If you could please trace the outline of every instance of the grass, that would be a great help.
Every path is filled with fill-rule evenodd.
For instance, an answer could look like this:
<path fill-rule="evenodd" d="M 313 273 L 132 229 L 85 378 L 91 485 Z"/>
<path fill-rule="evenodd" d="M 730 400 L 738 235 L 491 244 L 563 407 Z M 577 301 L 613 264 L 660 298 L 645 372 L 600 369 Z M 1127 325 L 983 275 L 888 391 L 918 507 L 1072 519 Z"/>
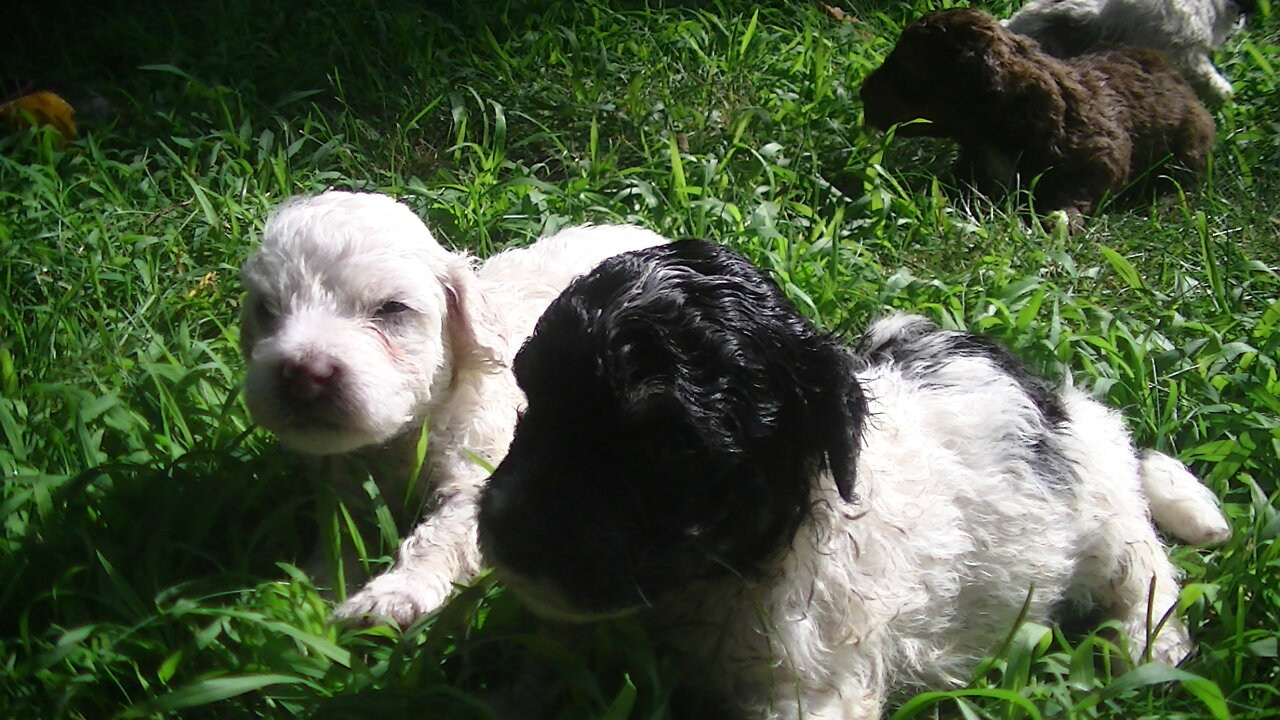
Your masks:
<path fill-rule="evenodd" d="M 1024 624 L 963 690 L 896 698 L 894 718 L 1276 717 L 1280 711 L 1277 469 L 1280 465 L 1280 276 L 1279 78 L 1280 18 L 1265 0 L 1251 29 L 1230 42 L 1217 59 L 1239 90 L 1235 102 L 1214 110 L 1220 133 L 1211 174 L 1201 186 L 1151 204 L 1107 208 L 1079 235 L 1044 230 L 1009 205 L 964 201 L 940 180 L 953 152 L 944 142 L 889 140 L 862 127 L 857 89 L 907 21 L 936 3 L 850 3 L 858 22 L 837 23 L 809 3 L 500 1 L 491 3 L 213 2 L 194 7 L 111 0 L 88 9 L 24 4 L 5 25 L 8 65 L 14 74 L 72 81 L 107 98 L 113 107 L 80 114 L 83 137 L 65 147 L 47 130 L 0 137 L 0 579 L 0 716 L 16 718 L 303 717 L 493 717 L 493 691 L 513 681 L 526 654 L 544 655 L 562 672 L 552 688 L 566 718 L 668 718 L 680 661 L 650 646 L 634 623 L 601 624 L 578 646 L 563 648 L 540 634 L 514 601 L 486 579 L 411 629 L 346 630 L 327 623 L 330 605 L 296 568 L 317 530 L 338 520 L 305 481 L 302 465 L 251 424 L 238 394 L 237 271 L 270 207 L 288 195 L 334 187 L 387 191 L 415 207 L 443 240 L 481 255 L 581 221 L 635 221 L 673 237 L 700 236 L 733 245 L 772 271 L 804 311 L 850 337 L 874 314 L 899 307 L 1002 338 L 1039 370 L 1083 384 L 1125 413 L 1140 443 L 1178 454 L 1223 499 L 1235 537 L 1216 551 L 1172 548 L 1188 582 L 1180 609 L 1200 647 L 1180 669 L 1124 665 L 1106 627 L 1076 633 Z"/>

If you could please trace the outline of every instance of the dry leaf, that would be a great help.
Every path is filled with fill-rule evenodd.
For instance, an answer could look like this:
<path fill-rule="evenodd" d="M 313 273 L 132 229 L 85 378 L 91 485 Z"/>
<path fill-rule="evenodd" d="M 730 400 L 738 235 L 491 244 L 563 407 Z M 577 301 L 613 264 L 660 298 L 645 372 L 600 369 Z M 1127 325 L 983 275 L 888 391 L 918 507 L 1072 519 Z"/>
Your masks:
<path fill-rule="evenodd" d="M 23 96 L 0 106 L 0 119 L 15 127 L 21 127 L 28 124 L 53 126 L 66 142 L 75 139 L 78 133 L 73 118 L 75 111 L 61 96 L 49 91 L 38 91 Z"/>
<path fill-rule="evenodd" d="M 846 22 L 851 23 L 858 22 L 857 18 L 838 7 L 825 4 L 821 2 L 817 2 L 818 8 L 825 14 L 838 22 Z"/>
<path fill-rule="evenodd" d="M 207 290 L 217 288 L 217 275 L 216 271 L 210 271 L 203 276 L 197 283 L 187 294 L 187 298 L 193 298 Z"/>

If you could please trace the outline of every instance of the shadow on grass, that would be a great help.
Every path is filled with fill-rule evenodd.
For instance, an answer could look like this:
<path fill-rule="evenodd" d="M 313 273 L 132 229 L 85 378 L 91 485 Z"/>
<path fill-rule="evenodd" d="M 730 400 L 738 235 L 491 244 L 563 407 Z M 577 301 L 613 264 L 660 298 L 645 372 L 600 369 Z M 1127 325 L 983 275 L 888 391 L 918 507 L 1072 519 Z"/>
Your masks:
<path fill-rule="evenodd" d="M 313 495 L 301 471 L 282 466 L 277 458 L 263 459 L 230 454 L 206 455 L 192 453 L 164 467 L 117 463 L 89 470 L 58 488 L 48 500 L 54 509 L 43 521 L 34 519 L 24 535 L 0 559 L 0 574 L 7 582 L 0 606 L 0 636 L 18 635 L 18 625 L 37 629 L 52 624 L 67 626 L 90 622 L 135 622 L 155 614 L 157 596 L 204 595 L 232 590 L 283 575 L 275 564 L 304 558 L 316 536 Z"/>

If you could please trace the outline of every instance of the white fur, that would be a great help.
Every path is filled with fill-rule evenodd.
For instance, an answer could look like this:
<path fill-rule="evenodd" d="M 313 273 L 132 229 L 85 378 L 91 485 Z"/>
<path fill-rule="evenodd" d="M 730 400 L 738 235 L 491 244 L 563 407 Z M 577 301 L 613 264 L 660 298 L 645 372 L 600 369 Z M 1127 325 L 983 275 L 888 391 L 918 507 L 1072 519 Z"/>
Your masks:
<path fill-rule="evenodd" d="M 1040 40 L 1051 52 L 1055 37 L 1066 23 L 1086 31 L 1098 42 L 1143 46 L 1161 51 L 1191 84 L 1202 99 L 1215 104 L 1233 96 L 1232 86 L 1212 64 L 1212 54 L 1243 21 L 1239 6 L 1231 0 L 1031 0 L 1004 23 L 1010 30 Z"/>
<path fill-rule="evenodd" d="M 371 468 L 384 497 L 394 504 L 407 492 L 424 423 L 429 427 L 427 460 L 416 480 L 417 497 L 427 502 L 428 513 L 402 543 L 394 569 L 376 578 L 337 609 L 336 617 L 385 616 L 403 625 L 435 609 L 447 599 L 456 583 L 470 582 L 481 568 L 475 529 L 475 501 L 490 466 L 502 460 L 524 399 L 509 369 L 511 359 L 548 303 L 572 280 L 612 254 L 665 242 L 660 236 L 639 227 L 586 226 L 567 229 L 528 248 L 504 251 L 475 269 L 471 258 L 441 248 L 416 214 L 390 198 L 374 194 L 329 192 L 284 202 L 267 221 L 260 249 L 243 266 L 247 291 L 241 344 L 249 364 L 244 393 L 255 422 L 277 434 L 286 447 L 315 456 L 357 457 Z M 312 367 L 318 383 L 333 389 L 319 404 L 301 403 L 290 389 L 289 368 Z M 351 482 L 339 461 L 325 482 Z M 390 300 L 409 308 L 399 312 L 379 313 Z"/>
<path fill-rule="evenodd" d="M 1141 477 L 1144 494 L 1149 502 L 1154 520 L 1161 529 L 1188 544 L 1202 546 L 1213 546 L 1224 542 L 1230 537 L 1230 529 L 1219 508 L 1216 496 L 1193 475 L 1178 460 L 1158 452 L 1143 453 L 1141 464 Z"/>
<path fill-rule="evenodd" d="M 1175 460 L 1152 452 L 1140 463 L 1119 415 L 1072 388 L 1061 393 L 1069 423 L 1060 430 L 1061 450 L 1076 470 L 1069 483 L 1057 488 L 1037 477 L 1032 457 L 1009 434 L 1032 433 L 1039 422 L 1036 409 L 1014 380 L 983 357 L 952 356 L 924 380 L 888 363 L 858 373 L 871 401 L 857 474 L 858 504 L 842 502 L 828 473 L 815 478 L 813 511 L 787 551 L 761 580 L 703 581 L 647 615 L 664 640 L 705 659 L 713 688 L 740 705 L 745 717 L 777 719 L 870 720 L 879 717 L 887 695 L 898 687 L 952 687 L 966 682 L 975 663 L 1007 636 L 1030 592 L 1028 619 L 1045 622 L 1062 605 L 1099 608 L 1123 625 L 1136 658 L 1149 646 L 1153 658 L 1174 664 L 1192 649 L 1185 629 L 1174 615 L 1153 638 L 1153 627 L 1178 600 L 1177 573 L 1150 521 L 1149 506 L 1167 522 L 1192 524 L 1173 528 L 1174 534 L 1218 539 L 1226 527 L 1212 497 Z M 917 317 L 898 315 L 871 325 L 865 345 L 870 350 Z M 1163 483 L 1158 499 L 1146 494 Z"/>

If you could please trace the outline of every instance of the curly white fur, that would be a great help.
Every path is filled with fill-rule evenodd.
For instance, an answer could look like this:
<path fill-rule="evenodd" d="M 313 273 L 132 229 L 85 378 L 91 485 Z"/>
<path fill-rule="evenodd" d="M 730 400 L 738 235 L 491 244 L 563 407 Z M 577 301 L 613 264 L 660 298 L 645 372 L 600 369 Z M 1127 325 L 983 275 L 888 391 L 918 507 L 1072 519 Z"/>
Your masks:
<path fill-rule="evenodd" d="M 247 290 L 241 342 L 248 366 L 244 393 L 254 420 L 277 435 L 286 446 L 319 459 L 323 481 L 345 485 L 354 481 L 343 460 L 356 457 L 371 469 L 385 499 L 401 500 L 413 482 L 427 514 L 403 542 L 394 569 L 376 578 L 337 609 L 336 617 L 384 616 L 404 625 L 445 602 L 456 583 L 469 582 L 481 568 L 475 529 L 475 498 L 488 473 L 483 464 L 496 464 L 506 451 L 523 397 L 510 372 L 510 361 L 546 305 L 574 278 L 613 254 L 666 242 L 661 236 L 634 226 L 586 226 L 567 229 L 528 248 L 504 251 L 477 268 L 472 258 L 443 249 L 415 213 L 387 196 L 337 191 L 286 201 L 267 220 L 261 247 L 245 262 L 243 277 Z M 427 458 L 418 478 L 411 477 L 424 424 L 430 426 Z"/>
<path fill-rule="evenodd" d="M 1243 21 L 1242 4 L 1236 0 L 1031 0 L 1004 23 L 1010 30 L 1037 39 L 1046 50 L 1055 55 L 1064 55 L 1064 48 L 1084 42 L 1089 44 L 1110 43 L 1148 47 L 1162 52 L 1190 83 L 1203 100 L 1216 103 L 1230 98 L 1234 92 L 1230 83 L 1212 64 L 1212 54 Z"/>

